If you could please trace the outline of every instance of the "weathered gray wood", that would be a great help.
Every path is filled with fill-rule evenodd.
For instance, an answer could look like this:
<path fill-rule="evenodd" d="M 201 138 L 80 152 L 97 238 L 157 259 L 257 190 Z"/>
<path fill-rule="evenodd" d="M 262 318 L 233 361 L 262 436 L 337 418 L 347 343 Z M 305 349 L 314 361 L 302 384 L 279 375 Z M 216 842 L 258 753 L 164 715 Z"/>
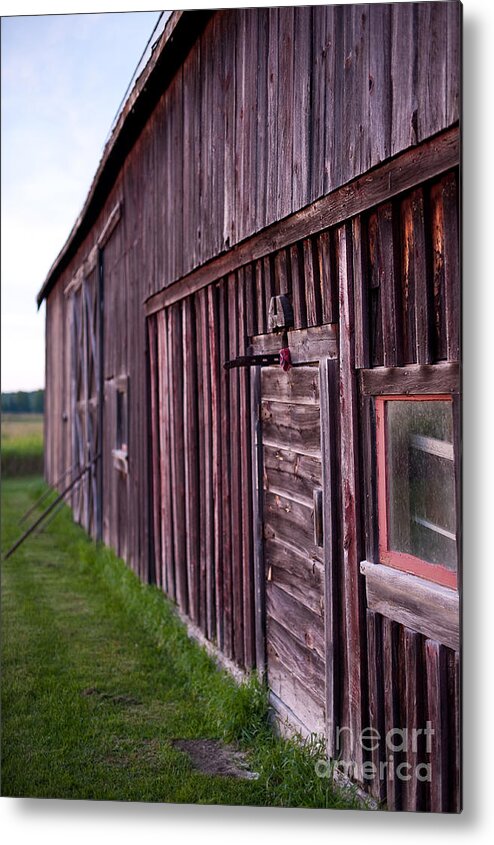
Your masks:
<path fill-rule="evenodd" d="M 321 459 L 317 456 L 303 455 L 292 449 L 272 446 L 264 443 L 264 482 L 265 488 L 276 494 L 297 500 L 311 507 L 314 488 L 321 485 Z"/>
<path fill-rule="evenodd" d="M 302 238 L 322 231 L 395 196 L 417 184 L 418 173 L 422 182 L 459 165 L 459 135 L 457 127 L 453 127 L 434 140 L 430 140 L 401 154 L 392 162 L 386 162 L 364 177 L 358 178 L 272 226 L 248 239 L 188 274 L 146 300 L 145 307 L 147 316 L 197 290 L 236 268 L 296 242 Z"/>
<path fill-rule="evenodd" d="M 255 625 L 255 635 L 256 665 L 258 673 L 263 677 L 266 667 L 265 609 L 265 580 L 263 530 L 263 519 L 262 438 L 262 426 L 260 416 L 261 384 L 260 367 L 255 367 L 251 375 L 251 426 L 252 460 L 253 521 L 254 557 L 253 561 Z"/>
<path fill-rule="evenodd" d="M 315 405 L 303 405 L 291 404 L 262 400 L 261 417 L 263 425 L 263 440 L 271 445 L 291 448 L 304 454 L 315 455 L 320 454 L 320 430 L 319 407 Z"/>
<path fill-rule="evenodd" d="M 370 395 L 400 394 L 407 395 L 420 394 L 425 395 L 429 393 L 436 394 L 443 394 L 458 393 L 460 388 L 460 372 L 458 363 L 438 363 L 433 365 L 410 365 L 399 368 L 391 368 L 381 367 L 361 371 L 359 375 L 361 391 L 365 394 Z"/>
<path fill-rule="evenodd" d="M 311 691 L 303 683 L 300 679 L 287 672 L 284 664 L 280 661 L 274 647 L 270 646 L 268 651 L 270 670 L 269 679 L 270 691 L 270 702 L 279 716 L 282 732 L 286 727 L 286 723 L 304 736 L 308 737 L 314 733 L 323 737 L 325 732 L 325 725 L 324 710 L 321 702 L 315 699 Z"/>
<path fill-rule="evenodd" d="M 323 662 L 325 658 L 324 625 L 324 618 L 319 614 L 315 613 L 284 590 L 282 586 L 268 579 L 266 589 L 266 608 L 268 616 L 268 626 L 274 620 L 281 626 L 289 630 L 289 635 L 299 642 L 301 646 L 316 652 Z"/>
<path fill-rule="evenodd" d="M 437 642 L 429 639 L 425 642 L 426 669 L 427 675 L 427 713 L 432 733 L 430 737 L 430 754 L 429 759 L 431 771 L 430 798 L 430 808 L 432 812 L 446 812 L 450 809 L 449 804 L 449 778 L 453 773 L 449 771 L 448 758 L 448 741 L 449 737 L 446 707 L 447 685 L 446 654 L 445 648 Z"/>
<path fill-rule="evenodd" d="M 271 667 L 273 662 L 271 656 L 271 649 L 275 651 L 285 671 L 285 677 L 292 676 L 305 686 L 315 702 L 319 703 L 324 713 L 324 663 L 316 651 L 304 645 L 291 634 L 289 620 L 286 626 L 280 625 L 274 618 L 269 618 L 267 631 L 268 641 L 268 679 L 271 679 Z"/>
<path fill-rule="evenodd" d="M 361 571 L 365 576 L 368 607 L 373 610 L 413 630 L 423 634 L 455 650 L 459 649 L 459 597 L 456 591 L 381 564 L 373 564 L 365 561 L 360 564 Z"/>
<path fill-rule="evenodd" d="M 380 802 L 385 799 L 386 791 L 385 779 L 380 777 L 381 765 L 385 759 L 386 750 L 382 742 L 372 742 L 370 737 L 375 736 L 381 737 L 385 736 L 384 721 L 384 697 L 382 633 L 382 617 L 367 608 L 366 612 L 367 634 L 368 673 L 369 697 L 369 719 L 367 727 L 372 729 L 365 734 L 365 742 L 370 761 L 373 765 L 374 776 L 366 781 L 370 788 L 371 794 Z"/>
<path fill-rule="evenodd" d="M 351 759 L 355 763 L 357 775 L 361 772 L 363 757 L 361 745 L 357 740 L 362 726 L 363 689 L 363 678 L 361 670 L 361 661 L 365 660 L 362 647 L 363 607 L 362 585 L 360 579 L 359 568 L 361 542 L 360 531 L 360 491 L 358 445 L 357 400 L 355 368 L 353 321 L 353 287 L 351 230 L 350 223 L 338 228 L 338 269 L 340 314 L 339 361 L 339 405 L 341 438 L 340 443 L 340 461 L 342 481 L 340 499 L 342 522 L 343 605 L 346 630 L 345 656 L 348 685 L 348 697 Z"/>
<path fill-rule="evenodd" d="M 288 345 L 290 349 L 291 360 L 293 365 L 302 365 L 312 362 L 316 362 L 325 357 L 333 358 L 337 355 L 338 341 L 338 333 L 335 324 L 311 327 L 305 329 L 291 330 L 287 332 Z M 281 349 L 280 339 L 276 334 L 253 336 L 249 350 L 249 354 L 261 354 L 277 352 Z"/>
<path fill-rule="evenodd" d="M 400 715 L 399 672 L 400 668 L 398 647 L 399 627 L 392 621 L 385 617 L 382 622 L 383 647 L 384 711 L 384 725 L 385 735 L 391 735 L 392 743 L 395 738 L 391 732 L 402 727 Z M 397 767 L 402 762 L 400 751 L 386 748 L 386 760 L 389 766 L 385 771 L 386 775 L 386 793 L 387 809 L 392 810 L 402 810 L 402 783 L 397 777 Z"/>
<path fill-rule="evenodd" d="M 301 604 L 309 609 L 315 614 L 324 617 L 324 608 L 323 585 L 324 570 L 320 562 L 303 554 L 275 539 L 267 539 L 264 545 L 264 557 L 267 580 L 281 587 Z"/>
<path fill-rule="evenodd" d="M 317 366 L 297 366 L 287 372 L 275 367 L 266 367 L 262 369 L 262 391 L 263 399 L 268 399 L 279 402 L 293 402 L 299 404 L 319 404 L 319 374 Z"/>
<path fill-rule="evenodd" d="M 289 545 L 299 552 L 312 557 L 317 560 L 322 561 L 323 557 L 322 550 L 315 546 L 313 539 L 313 509 L 298 502 L 264 491 L 264 535 L 266 539 L 274 538 Z"/>
<path fill-rule="evenodd" d="M 419 810 L 423 805 L 424 784 L 417 776 L 419 765 L 422 761 L 422 736 L 419 744 L 418 737 L 414 739 L 414 729 L 425 724 L 425 716 L 423 704 L 421 668 L 422 669 L 420 636 L 406 627 L 404 631 L 405 687 L 405 702 L 407 737 L 406 760 L 409 767 L 408 771 L 411 776 L 408 781 L 404 781 L 403 796 L 403 809 L 413 812 Z"/>
<path fill-rule="evenodd" d="M 338 361 L 325 358 L 320 361 L 321 429 L 321 445 L 323 484 L 324 578 L 325 659 L 326 667 L 325 685 L 326 711 L 326 735 L 328 755 L 333 758 L 336 752 L 335 743 L 335 735 L 337 719 L 337 695 L 339 676 L 337 656 L 341 647 L 341 634 L 338 630 L 337 619 L 337 571 L 339 555 L 339 523 L 338 490 L 337 423 L 338 410 L 337 403 L 338 373 Z"/>

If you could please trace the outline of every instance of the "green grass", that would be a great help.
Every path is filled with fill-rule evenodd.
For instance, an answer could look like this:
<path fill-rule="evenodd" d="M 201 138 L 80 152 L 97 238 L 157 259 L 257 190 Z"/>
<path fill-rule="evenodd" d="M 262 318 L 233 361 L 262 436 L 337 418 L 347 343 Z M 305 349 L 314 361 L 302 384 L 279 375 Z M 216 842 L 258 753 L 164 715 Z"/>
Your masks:
<path fill-rule="evenodd" d="M 225 673 L 219 671 L 203 649 L 190 641 L 171 604 L 157 588 L 143 585 L 111 551 L 91 543 L 64 507 L 44 533 L 26 542 L 2 567 L 2 795 L 159 802 L 347 808 L 357 806 L 352 794 L 338 791 L 329 780 L 316 777 L 315 762 L 323 755 L 320 745 L 278 739 L 270 728 L 265 690 L 255 679 L 239 686 Z M 248 752 L 250 764 L 260 777 L 253 782 L 202 774 L 192 769 L 189 758 L 171 745 L 173 738 L 215 738 L 233 742 Z M 17 519 L 45 488 L 39 479 L 18 479 L 4 482 L 2 499 L 3 551 L 19 534 Z"/>
<path fill-rule="evenodd" d="M 20 476 L 30 476 L 41 473 L 43 468 L 43 416 L 36 414 L 3 414 L 1 421 L 1 454 L 2 474 L 4 478 Z"/>

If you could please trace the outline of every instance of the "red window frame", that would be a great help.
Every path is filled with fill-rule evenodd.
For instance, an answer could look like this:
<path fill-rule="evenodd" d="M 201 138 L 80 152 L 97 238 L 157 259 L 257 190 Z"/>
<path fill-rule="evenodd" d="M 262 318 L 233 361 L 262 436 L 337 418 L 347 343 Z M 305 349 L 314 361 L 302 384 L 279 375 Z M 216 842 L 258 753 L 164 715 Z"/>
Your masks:
<path fill-rule="evenodd" d="M 425 561 L 411 554 L 389 549 L 388 544 L 387 482 L 386 475 L 386 438 L 385 411 L 386 403 L 393 401 L 448 401 L 452 403 L 452 395 L 432 394 L 411 395 L 401 394 L 393 394 L 375 397 L 377 452 L 378 527 L 379 531 L 379 556 L 380 562 L 394 568 L 419 576 L 436 583 L 453 589 L 457 589 L 457 573 L 443 566 Z"/>

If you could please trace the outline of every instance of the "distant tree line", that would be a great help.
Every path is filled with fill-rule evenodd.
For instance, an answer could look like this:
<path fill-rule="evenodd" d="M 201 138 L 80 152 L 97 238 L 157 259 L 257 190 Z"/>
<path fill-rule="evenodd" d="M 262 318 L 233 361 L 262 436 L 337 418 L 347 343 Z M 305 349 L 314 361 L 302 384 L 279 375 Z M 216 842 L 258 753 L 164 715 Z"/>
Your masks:
<path fill-rule="evenodd" d="M 2 413 L 43 413 L 44 409 L 44 390 L 41 389 L 29 392 L 21 391 L 1 394 L 1 407 Z"/>

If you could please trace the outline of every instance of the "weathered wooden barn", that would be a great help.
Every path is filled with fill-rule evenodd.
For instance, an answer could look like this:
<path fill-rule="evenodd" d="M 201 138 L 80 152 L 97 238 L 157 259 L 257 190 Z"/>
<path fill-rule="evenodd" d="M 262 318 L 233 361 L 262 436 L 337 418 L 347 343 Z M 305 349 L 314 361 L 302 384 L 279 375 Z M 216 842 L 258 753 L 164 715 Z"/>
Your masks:
<path fill-rule="evenodd" d="M 391 809 L 457 811 L 460 806 L 459 566 L 460 562 L 460 381 L 459 138 L 461 6 L 455 1 L 174 12 L 114 127 L 83 209 L 37 298 L 46 301 L 46 479 L 60 488 L 83 467 L 89 467 L 72 492 L 73 515 L 92 535 L 115 549 L 143 580 L 157 583 L 228 664 L 265 675 L 277 714 L 303 733 L 324 734 L 330 756 Z"/>

